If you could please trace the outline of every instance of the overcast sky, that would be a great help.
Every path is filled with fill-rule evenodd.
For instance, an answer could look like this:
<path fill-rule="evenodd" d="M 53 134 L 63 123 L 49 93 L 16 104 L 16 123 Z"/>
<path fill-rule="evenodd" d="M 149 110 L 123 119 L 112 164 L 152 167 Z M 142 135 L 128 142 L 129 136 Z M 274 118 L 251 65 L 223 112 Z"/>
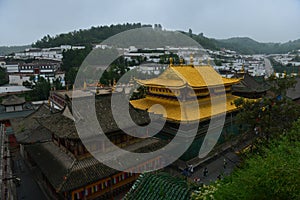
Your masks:
<path fill-rule="evenodd" d="M 300 38 L 300 0 L 187 0 L 111 0 L 107 1 L 99 0 L 0 0 L 0 45 L 17 45 L 30 44 L 48 34 L 52 36 L 61 33 L 75 30 L 88 28 L 92 26 L 105 25 L 130 22 L 140 22 L 144 24 L 151 24 L 160 23 L 165 29 L 174 30 L 182 30 L 187 31 L 190 27 L 194 33 L 199 33 L 203 32 L 205 36 L 216 38 L 226 38 L 238 36 L 246 36 L 262 42 L 284 42 Z"/>

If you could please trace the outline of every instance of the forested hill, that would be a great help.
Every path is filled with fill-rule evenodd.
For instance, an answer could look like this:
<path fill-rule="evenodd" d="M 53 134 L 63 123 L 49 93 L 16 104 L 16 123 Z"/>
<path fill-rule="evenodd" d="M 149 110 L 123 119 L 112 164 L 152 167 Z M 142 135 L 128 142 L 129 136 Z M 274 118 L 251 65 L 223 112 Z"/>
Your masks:
<path fill-rule="evenodd" d="M 32 45 L 33 47 L 46 48 L 51 47 L 55 47 L 66 44 L 71 45 L 88 45 L 101 43 L 104 40 L 114 35 L 122 32 L 127 30 L 144 27 L 152 27 L 152 25 L 143 25 L 140 23 L 134 23 L 132 24 L 128 23 L 126 24 L 121 24 L 106 26 L 91 27 L 90 29 L 80 30 L 67 33 L 63 33 L 52 37 L 49 35 L 45 36 L 40 40 L 39 40 Z"/>
<path fill-rule="evenodd" d="M 237 51 L 238 52 L 245 54 L 252 54 L 263 53 L 267 54 L 278 53 L 286 53 L 291 51 L 300 49 L 300 39 L 294 41 L 290 41 L 286 43 L 261 43 L 254 40 L 250 38 L 244 37 L 234 37 L 236 38 L 232 38 L 223 40 L 217 40 L 218 47 L 221 47 Z"/>
<path fill-rule="evenodd" d="M 0 56 L 7 55 L 11 54 L 11 53 L 23 51 L 27 48 L 30 48 L 30 45 L 26 45 L 22 46 L 0 46 Z"/>
<path fill-rule="evenodd" d="M 204 47 L 210 49 L 215 50 L 223 48 L 234 50 L 240 53 L 245 54 L 254 54 L 263 53 L 267 54 L 276 53 L 287 53 L 287 52 L 300 49 L 300 40 L 291 41 L 286 43 L 262 43 L 246 37 L 238 37 L 227 39 L 219 40 L 211 38 L 205 37 L 203 33 L 199 34 L 194 34 L 191 30 L 188 32 L 179 31 L 190 36 Z M 55 36 L 48 35 L 39 40 L 32 45 L 34 47 L 40 47 L 42 48 L 59 46 L 64 44 L 77 45 L 88 45 L 100 43 L 106 39 L 114 35 L 127 30 L 144 27 L 152 27 L 152 25 L 143 25 L 140 23 L 127 24 L 121 24 L 106 26 L 91 27 L 90 29 L 80 30 L 67 33 L 63 33 Z M 159 24 L 155 24 L 153 28 L 158 28 L 162 29 L 162 26 Z"/>
<path fill-rule="evenodd" d="M 50 47 L 54 47 L 66 44 L 73 45 L 86 45 L 97 44 L 114 35 L 122 32 L 128 30 L 137 28 L 148 27 L 152 27 L 152 25 L 143 25 L 140 23 L 135 23 L 131 24 L 127 23 L 128 24 L 122 24 L 106 26 L 92 27 L 89 29 L 82 30 L 59 34 L 60 35 L 52 36 L 48 35 L 39 40 L 32 45 L 32 47 L 46 48 Z M 186 34 L 190 36 L 199 43 L 205 48 L 211 49 L 215 50 L 219 48 L 216 43 L 218 42 L 214 39 L 210 39 L 205 37 L 201 34 L 197 35 L 180 31 L 182 33 Z M 155 24 L 153 28 L 162 29 L 162 26 L 159 24 Z"/>

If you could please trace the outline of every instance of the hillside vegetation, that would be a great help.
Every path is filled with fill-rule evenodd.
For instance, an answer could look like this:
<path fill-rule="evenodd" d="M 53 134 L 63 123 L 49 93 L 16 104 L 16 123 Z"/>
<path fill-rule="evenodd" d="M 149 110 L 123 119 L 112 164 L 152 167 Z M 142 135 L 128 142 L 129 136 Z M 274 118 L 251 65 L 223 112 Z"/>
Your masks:
<path fill-rule="evenodd" d="M 8 55 L 12 53 L 17 52 L 23 51 L 27 48 L 28 48 L 32 47 L 29 45 L 25 45 L 23 46 L 0 46 L 0 56 Z"/>
<path fill-rule="evenodd" d="M 223 48 L 234 50 L 240 53 L 245 54 L 267 54 L 282 53 L 286 53 L 291 51 L 300 49 L 300 40 L 290 41 L 286 43 L 261 43 L 254 40 L 250 38 L 244 37 L 234 37 L 236 38 L 232 38 L 223 40 L 218 40 L 217 42 L 219 47 L 225 47 Z"/>
<path fill-rule="evenodd" d="M 153 26 L 148 24 L 134 23 L 128 23 L 124 24 L 119 24 L 107 26 L 94 26 L 88 29 L 83 29 L 75 30 L 72 32 L 67 33 L 63 33 L 53 36 L 47 35 L 32 44 L 32 47 L 44 48 L 55 47 L 66 44 L 71 45 L 82 45 L 89 46 L 94 44 L 98 44 L 110 37 L 117 34 L 128 30 L 145 27 L 153 27 L 153 29 L 163 29 L 160 24 L 156 24 Z M 290 41 L 285 43 L 266 43 L 258 42 L 250 38 L 246 37 L 235 37 L 227 39 L 218 40 L 204 36 L 203 33 L 197 34 L 193 33 L 191 29 L 187 32 L 179 30 L 179 32 L 183 33 L 187 35 L 192 38 L 199 43 L 202 47 L 213 50 L 218 50 L 224 48 L 236 51 L 242 54 L 264 54 L 283 53 L 287 53 L 291 51 L 300 49 L 300 39 L 294 41 Z M 15 52 L 23 51 L 26 47 L 27 48 L 31 46 L 14 46 L 12 47 L 0 47 L 0 55 L 6 55 Z"/>

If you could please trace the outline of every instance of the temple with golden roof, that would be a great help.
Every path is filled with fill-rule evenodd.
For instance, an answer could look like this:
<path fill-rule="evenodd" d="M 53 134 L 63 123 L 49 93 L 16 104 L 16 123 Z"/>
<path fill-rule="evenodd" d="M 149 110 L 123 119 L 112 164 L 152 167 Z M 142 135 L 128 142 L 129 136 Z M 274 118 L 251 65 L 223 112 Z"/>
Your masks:
<path fill-rule="evenodd" d="M 131 101 L 131 104 L 136 108 L 142 110 L 148 110 L 148 112 L 162 115 L 170 121 L 189 122 L 198 120 L 202 121 L 208 119 L 213 115 L 217 115 L 226 112 L 231 112 L 237 109 L 233 103 L 233 102 L 237 97 L 232 95 L 231 92 L 232 85 L 240 82 L 240 79 L 234 79 L 224 78 L 214 70 L 213 66 L 205 65 L 196 66 L 192 64 L 187 65 L 181 64 L 173 66 L 172 61 L 169 66 L 161 75 L 156 78 L 145 80 L 137 80 L 138 83 L 146 88 L 147 93 L 145 98 Z M 217 107 L 220 106 L 220 109 L 216 108 L 214 113 L 211 112 L 211 96 L 218 98 L 223 96 L 221 95 L 226 95 L 226 110 L 221 108 L 221 104 L 225 102 L 221 102 L 213 105 Z M 161 104 L 165 109 L 165 111 L 158 107 L 151 107 L 156 104 Z M 195 104 L 191 104 L 191 102 L 196 100 L 197 99 L 199 107 L 195 108 Z M 199 109 L 199 112 L 195 112 L 195 109 Z M 180 108 L 184 105 L 184 109 Z"/>
<path fill-rule="evenodd" d="M 220 140 L 219 138 L 220 143 L 224 142 L 229 135 L 239 133 L 238 129 L 233 123 L 235 114 L 237 113 L 237 108 L 234 103 L 235 99 L 240 98 L 231 94 L 232 85 L 240 83 L 240 79 L 236 78 L 224 78 L 209 65 L 194 65 L 192 56 L 189 64 L 184 64 L 181 62 L 177 65 L 173 64 L 172 59 L 170 59 L 170 65 L 165 71 L 156 78 L 145 80 L 136 80 L 138 84 L 146 88 L 146 97 L 139 99 L 130 101 L 133 107 L 139 110 L 147 111 L 161 116 L 167 120 L 163 130 L 159 131 L 163 138 L 170 139 L 174 136 L 175 130 L 182 123 L 188 124 L 199 123 L 198 131 L 193 144 L 181 159 L 187 161 L 196 157 L 207 131 L 208 125 L 212 116 L 218 116 L 221 114 L 226 114 L 225 124 L 222 133 Z M 215 99 L 213 105 L 211 99 L 213 96 Z M 158 104 L 162 106 L 154 106 Z"/>

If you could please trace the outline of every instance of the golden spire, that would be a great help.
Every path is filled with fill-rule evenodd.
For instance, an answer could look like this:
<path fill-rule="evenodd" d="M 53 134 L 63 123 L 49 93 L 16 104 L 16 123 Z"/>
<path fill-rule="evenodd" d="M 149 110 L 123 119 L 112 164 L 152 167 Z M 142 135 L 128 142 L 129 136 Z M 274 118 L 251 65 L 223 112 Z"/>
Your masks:
<path fill-rule="evenodd" d="M 287 76 L 287 73 L 285 69 L 284 71 L 284 78 L 288 77 Z"/>
<path fill-rule="evenodd" d="M 86 90 L 87 86 L 86 80 L 85 82 L 84 80 L 83 89 L 84 90 Z"/>
<path fill-rule="evenodd" d="M 244 65 L 243 63 L 241 71 L 243 74 L 245 72 Z"/>
<path fill-rule="evenodd" d="M 193 65 L 194 59 L 193 58 L 193 54 L 190 54 L 190 64 Z"/>
<path fill-rule="evenodd" d="M 116 79 L 113 79 L 112 92 L 115 92 L 117 84 Z"/>
<path fill-rule="evenodd" d="M 181 56 L 180 58 L 179 62 L 180 60 L 180 65 L 183 65 L 183 58 Z"/>
<path fill-rule="evenodd" d="M 173 58 L 171 56 L 169 59 L 170 65 L 173 65 Z"/>
<path fill-rule="evenodd" d="M 276 70 L 274 68 L 273 73 L 275 77 L 276 75 Z"/>
<path fill-rule="evenodd" d="M 200 57 L 198 63 L 199 61 L 199 65 L 203 65 L 202 61 L 202 57 L 201 59 Z"/>

